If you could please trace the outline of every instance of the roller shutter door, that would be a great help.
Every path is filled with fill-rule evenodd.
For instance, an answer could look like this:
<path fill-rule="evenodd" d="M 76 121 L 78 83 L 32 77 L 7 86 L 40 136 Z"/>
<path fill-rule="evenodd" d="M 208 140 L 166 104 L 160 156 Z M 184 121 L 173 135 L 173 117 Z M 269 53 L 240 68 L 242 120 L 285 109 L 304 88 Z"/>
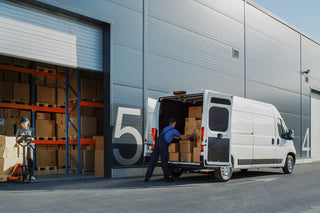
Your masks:
<path fill-rule="evenodd" d="M 0 54 L 10 56 L 44 62 L 63 66 L 74 67 L 98 71 L 102 71 L 103 31 L 102 27 L 91 23 L 69 17 L 49 11 L 44 10 L 25 4 L 18 4 L 3 0 L 0 0 Z"/>
<path fill-rule="evenodd" d="M 320 161 L 320 94 L 314 93 L 312 93 L 311 98 L 311 156 L 313 160 Z"/>

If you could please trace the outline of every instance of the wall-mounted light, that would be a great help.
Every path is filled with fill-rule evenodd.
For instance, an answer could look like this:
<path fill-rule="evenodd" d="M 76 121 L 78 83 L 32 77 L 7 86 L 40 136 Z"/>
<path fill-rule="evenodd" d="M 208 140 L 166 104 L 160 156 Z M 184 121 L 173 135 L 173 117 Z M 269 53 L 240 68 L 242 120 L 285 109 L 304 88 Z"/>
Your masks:
<path fill-rule="evenodd" d="M 309 74 L 311 70 L 309 69 L 308 69 L 304 71 L 301 71 L 301 74 L 304 75 L 305 75 L 305 83 L 308 83 L 309 81 L 308 74 Z"/>

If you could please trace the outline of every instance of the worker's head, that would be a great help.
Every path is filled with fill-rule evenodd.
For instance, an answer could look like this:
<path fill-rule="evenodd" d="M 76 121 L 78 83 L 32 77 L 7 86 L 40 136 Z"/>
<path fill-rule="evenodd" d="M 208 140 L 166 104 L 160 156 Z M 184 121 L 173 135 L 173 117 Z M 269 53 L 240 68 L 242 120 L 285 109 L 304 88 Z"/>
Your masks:
<path fill-rule="evenodd" d="M 169 121 L 169 125 L 173 126 L 174 128 L 176 124 L 176 119 L 174 118 L 170 118 Z"/>
<path fill-rule="evenodd" d="M 20 123 L 23 128 L 27 129 L 29 127 L 30 123 L 29 119 L 25 117 L 22 117 Z"/>

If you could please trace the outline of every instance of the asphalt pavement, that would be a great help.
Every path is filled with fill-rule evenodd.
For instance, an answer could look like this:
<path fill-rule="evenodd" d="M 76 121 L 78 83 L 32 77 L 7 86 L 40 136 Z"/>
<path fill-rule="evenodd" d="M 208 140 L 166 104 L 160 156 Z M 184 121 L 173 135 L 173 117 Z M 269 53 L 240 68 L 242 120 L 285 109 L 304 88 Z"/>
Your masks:
<path fill-rule="evenodd" d="M 31 213 L 44 212 L 120 212 L 150 212 L 154 213 L 181 212 L 185 213 L 192 212 L 229 212 L 236 213 L 265 212 L 270 213 L 274 212 L 293 213 L 320 213 L 320 163 L 296 165 L 294 175 L 284 175 L 281 169 L 270 169 L 250 170 L 244 173 L 240 172 L 235 173 L 230 181 L 223 183 L 217 182 L 211 174 L 184 174 L 173 182 L 163 182 L 160 176 L 153 177 L 150 182 L 144 182 L 142 178 L 105 179 L 101 178 L 55 181 L 40 181 L 28 184 L 14 183 L 0 183 L 0 213 L 15 212 Z"/>

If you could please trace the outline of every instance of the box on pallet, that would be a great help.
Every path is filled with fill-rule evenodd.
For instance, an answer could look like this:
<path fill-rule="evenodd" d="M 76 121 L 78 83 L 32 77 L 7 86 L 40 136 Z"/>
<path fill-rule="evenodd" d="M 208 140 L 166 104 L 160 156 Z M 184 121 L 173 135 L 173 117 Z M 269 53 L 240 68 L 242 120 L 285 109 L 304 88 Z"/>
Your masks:
<path fill-rule="evenodd" d="M 55 118 L 56 124 L 60 124 L 65 125 L 65 114 L 57 113 L 54 114 Z"/>
<path fill-rule="evenodd" d="M 57 88 L 65 88 L 65 79 L 59 78 L 55 79 L 57 80 Z"/>
<path fill-rule="evenodd" d="M 39 120 L 51 120 L 51 115 L 52 114 L 48 113 L 37 112 L 36 115 L 36 119 Z"/>
<path fill-rule="evenodd" d="M 37 86 L 37 90 L 36 101 L 38 103 L 45 103 L 51 105 L 55 105 L 56 103 L 56 88 L 50 87 L 41 86 Z"/>
<path fill-rule="evenodd" d="M 57 85 L 57 80 L 56 79 L 58 78 L 54 77 L 46 76 L 45 78 L 45 82 L 46 86 L 51 87 L 56 87 Z"/>
<path fill-rule="evenodd" d="M 65 89 L 61 88 L 57 88 L 57 106 L 65 106 Z"/>
<path fill-rule="evenodd" d="M 191 118 L 192 117 L 197 118 L 201 118 L 202 116 L 202 106 L 193 106 L 189 107 L 189 116 L 187 117 Z"/>
<path fill-rule="evenodd" d="M 20 81 L 21 83 L 25 83 L 28 84 L 29 82 L 29 74 L 27 73 L 20 73 Z"/>
<path fill-rule="evenodd" d="M 193 162 L 200 163 L 201 148 L 202 147 L 194 147 L 193 150 Z"/>
<path fill-rule="evenodd" d="M 98 176 L 104 176 L 104 150 L 96 150 L 94 151 L 95 157 L 94 163 L 95 165 L 95 175 Z"/>
<path fill-rule="evenodd" d="M 0 108 L 0 118 L 4 118 L 4 108 Z"/>
<path fill-rule="evenodd" d="M 66 137 L 66 135 L 65 124 L 56 124 L 56 135 L 57 139 L 61 139 Z"/>
<path fill-rule="evenodd" d="M 180 143 L 180 152 L 185 153 L 192 153 L 194 145 L 194 142 L 192 142 L 189 140 L 181 140 Z"/>
<path fill-rule="evenodd" d="M 94 170 L 95 165 L 94 160 L 95 160 L 94 153 L 95 155 L 94 150 L 81 150 L 81 161 L 82 169 L 87 170 Z M 70 154 L 74 159 L 77 164 L 78 160 L 78 150 L 76 149 L 72 150 L 70 150 Z M 70 167 L 71 169 L 75 169 L 77 168 L 74 164 L 72 160 L 71 163 Z"/>
<path fill-rule="evenodd" d="M 170 152 L 169 155 L 169 160 L 172 161 L 179 161 L 180 159 L 179 160 L 180 153 L 178 152 Z"/>
<path fill-rule="evenodd" d="M 60 150 L 57 150 L 57 164 L 58 168 L 65 168 L 66 166 L 66 150 L 64 149 Z M 69 166 L 70 164 L 70 158 L 69 160 Z"/>
<path fill-rule="evenodd" d="M 53 120 L 36 120 L 36 137 L 45 137 L 43 138 L 50 137 L 55 137 L 55 121 Z"/>
<path fill-rule="evenodd" d="M 88 79 L 81 79 L 80 83 L 81 87 L 81 99 L 88 99 L 90 100 L 97 99 L 97 84 L 96 80 Z M 72 87 L 76 89 L 77 87 L 77 80 L 72 79 L 70 83 Z M 76 97 L 73 93 L 69 93 L 70 95 L 70 99 L 75 99 Z"/>
<path fill-rule="evenodd" d="M 0 131 L 0 135 L 13 136 L 15 136 L 15 129 L 16 131 L 15 127 L 18 122 L 17 118 L 7 118 L 3 120 L 4 125 L 1 125 Z"/>
<path fill-rule="evenodd" d="M 96 136 L 96 127 L 97 123 L 96 121 L 96 117 L 90 116 L 81 116 L 81 135 L 85 137 L 89 137 Z M 73 137 L 77 135 L 77 133 L 71 125 L 69 125 L 69 134 L 72 138 Z M 72 117 L 72 121 L 75 126 L 77 127 L 77 117 Z"/>
<path fill-rule="evenodd" d="M 19 72 L 12 71 L 8 71 L 7 70 L 3 71 L 4 73 L 4 81 L 15 82 L 19 82 Z"/>
<path fill-rule="evenodd" d="M 20 102 L 30 102 L 30 86 L 29 84 L 21 83 L 13 83 L 13 100 Z"/>
<path fill-rule="evenodd" d="M 36 75 L 35 78 L 35 84 L 38 86 L 45 86 L 45 76 L 41 75 Z"/>
<path fill-rule="evenodd" d="M 177 143 L 171 143 L 169 146 L 168 150 L 169 149 L 168 151 L 171 153 L 178 152 L 179 152 L 180 148 L 179 144 Z"/>
<path fill-rule="evenodd" d="M 104 136 L 96 136 L 96 150 L 104 150 Z"/>
<path fill-rule="evenodd" d="M 36 167 L 51 166 L 56 166 L 57 162 L 57 150 L 40 150 L 36 149 Z"/>
<path fill-rule="evenodd" d="M 180 161 L 185 162 L 192 162 L 193 153 L 191 153 L 181 152 L 180 155 Z"/>
<path fill-rule="evenodd" d="M 2 111 L 4 111 L 4 118 L 19 118 L 19 109 L 14 109 L 6 108 Z"/>
<path fill-rule="evenodd" d="M 22 147 L 16 144 L 16 137 L 14 137 L 0 136 L 0 158 L 21 158 L 22 156 Z"/>
<path fill-rule="evenodd" d="M 11 101 L 13 98 L 13 83 L 8 81 L 1 81 L 0 84 L 0 100 L 5 101 Z"/>
<path fill-rule="evenodd" d="M 20 113 L 20 118 L 23 117 L 25 117 L 29 119 L 30 122 L 31 120 L 31 111 L 25 110 L 20 110 L 19 115 Z"/>

